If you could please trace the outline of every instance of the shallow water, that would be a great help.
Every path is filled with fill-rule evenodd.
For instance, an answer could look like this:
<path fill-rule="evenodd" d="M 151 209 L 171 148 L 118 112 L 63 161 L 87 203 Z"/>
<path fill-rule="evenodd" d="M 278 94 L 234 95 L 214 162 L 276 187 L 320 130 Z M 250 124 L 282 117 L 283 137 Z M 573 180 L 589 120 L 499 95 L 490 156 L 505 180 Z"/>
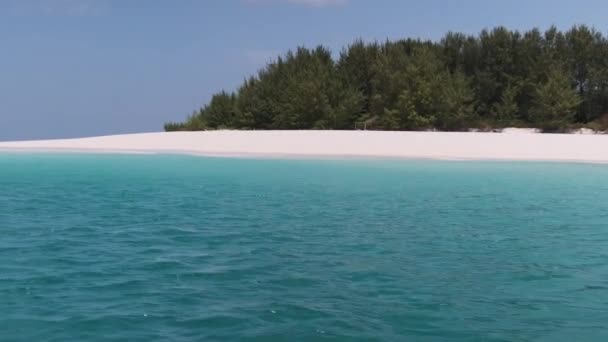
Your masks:
<path fill-rule="evenodd" d="M 0 341 L 195 341 L 202 340 L 289 341 L 298 340 L 365 341 L 606 341 L 608 330 L 608 165 L 483 162 L 223 159 L 180 156 L 32 154 L 0 154 Z"/>

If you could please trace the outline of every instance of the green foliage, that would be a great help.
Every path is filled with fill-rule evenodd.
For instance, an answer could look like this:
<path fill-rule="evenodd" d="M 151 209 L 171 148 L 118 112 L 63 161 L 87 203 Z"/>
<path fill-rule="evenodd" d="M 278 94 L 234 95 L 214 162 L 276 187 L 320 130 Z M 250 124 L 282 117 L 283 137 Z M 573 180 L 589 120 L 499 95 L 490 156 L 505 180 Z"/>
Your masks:
<path fill-rule="evenodd" d="M 184 130 L 185 127 L 183 123 L 172 122 L 168 122 L 164 124 L 164 129 L 166 132 L 179 131 Z"/>
<path fill-rule="evenodd" d="M 434 103 L 437 117 L 436 127 L 443 130 L 467 130 L 475 120 L 474 111 L 474 95 L 464 74 L 460 73 L 455 74 L 447 75 L 441 88 L 438 97 Z"/>
<path fill-rule="evenodd" d="M 549 131 L 556 130 L 565 127 L 573 121 L 576 114 L 576 108 L 582 101 L 576 91 L 572 88 L 566 73 L 559 68 L 555 68 L 548 76 L 547 82 L 539 86 L 535 93 L 531 110 L 531 118 L 542 128 Z"/>
<path fill-rule="evenodd" d="M 505 124 L 507 125 L 515 120 L 519 111 L 519 106 L 517 100 L 519 92 L 519 86 L 509 83 L 501 94 L 500 101 L 496 103 L 492 106 L 491 114 L 495 122 Z"/>
<path fill-rule="evenodd" d="M 210 128 L 227 127 L 233 127 L 237 120 L 236 95 L 223 91 L 213 96 L 209 104 L 203 108 L 201 116 Z"/>
<path fill-rule="evenodd" d="M 400 123 L 401 123 L 400 127 L 405 129 L 414 130 L 428 128 L 432 127 L 436 116 L 427 114 L 420 113 L 416 105 L 416 97 L 408 90 L 404 90 L 399 97 L 396 105 L 396 109 L 400 115 L 401 118 Z"/>
<path fill-rule="evenodd" d="M 438 42 L 409 39 L 368 43 L 358 40 L 344 49 L 335 61 L 329 50 L 321 46 L 311 49 L 302 47 L 278 57 L 255 75 L 245 80 L 235 93 L 221 91 L 213 96 L 208 104 L 182 122 L 165 124 L 166 131 L 232 128 L 239 129 L 354 129 L 357 122 L 366 122 L 367 129 L 400 130 L 420 130 L 424 129 L 461 130 L 476 127 L 532 126 L 553 130 L 565 129 L 573 124 L 601 127 L 600 117 L 608 112 L 608 41 L 601 33 L 585 26 L 576 26 L 566 32 L 561 32 L 554 27 L 545 32 L 535 29 L 525 32 L 512 31 L 502 27 L 483 31 L 477 36 L 451 32 Z"/>

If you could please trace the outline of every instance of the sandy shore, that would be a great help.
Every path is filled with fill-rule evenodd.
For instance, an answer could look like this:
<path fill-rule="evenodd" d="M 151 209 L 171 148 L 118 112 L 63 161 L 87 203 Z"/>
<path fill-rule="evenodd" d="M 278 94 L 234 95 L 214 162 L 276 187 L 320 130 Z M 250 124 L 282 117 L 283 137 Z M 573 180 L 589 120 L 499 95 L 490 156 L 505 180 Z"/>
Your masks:
<path fill-rule="evenodd" d="M 354 131 L 210 131 L 200 132 L 149 133 L 60 140 L 9 142 L 0 142 L 0 151 L 41 151 L 135 153 L 177 153 L 207 155 L 234 156 L 298 157 L 342 157 L 397 158 L 476 160 L 528 160 L 608 163 L 608 135 L 540 134 L 527 132 L 495 133 L 402 132 Z"/>

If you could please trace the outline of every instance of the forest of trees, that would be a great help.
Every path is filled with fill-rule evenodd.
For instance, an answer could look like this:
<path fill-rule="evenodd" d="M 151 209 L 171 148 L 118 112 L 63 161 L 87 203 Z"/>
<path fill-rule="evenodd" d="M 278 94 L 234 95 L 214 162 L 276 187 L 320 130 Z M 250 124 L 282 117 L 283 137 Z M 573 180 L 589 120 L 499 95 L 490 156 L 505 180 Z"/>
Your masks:
<path fill-rule="evenodd" d="M 535 29 L 525 32 L 512 31 L 502 27 L 483 31 L 477 36 L 449 33 L 438 42 L 411 39 L 368 43 L 360 40 L 345 48 L 335 61 L 329 50 L 321 46 L 314 49 L 300 48 L 276 59 L 244 82 L 236 92 L 222 91 L 214 95 L 209 103 L 182 122 L 165 124 L 165 130 L 248 129 L 354 129 L 365 122 L 366 129 L 389 130 L 423 130 L 432 129 L 454 131 L 475 128 L 485 130 L 504 127 L 536 127 L 548 131 L 561 131 L 582 126 L 602 131 L 608 128 L 608 42 L 602 33 L 585 26 L 576 26 L 566 32 L 551 28 L 545 32 Z"/>

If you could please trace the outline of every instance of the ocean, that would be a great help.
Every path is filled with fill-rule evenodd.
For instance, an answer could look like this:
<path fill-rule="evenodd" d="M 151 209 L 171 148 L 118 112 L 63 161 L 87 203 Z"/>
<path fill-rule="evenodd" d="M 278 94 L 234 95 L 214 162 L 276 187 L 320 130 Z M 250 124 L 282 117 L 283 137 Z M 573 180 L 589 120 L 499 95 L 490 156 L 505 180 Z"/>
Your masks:
<path fill-rule="evenodd" d="M 476 162 L 391 160 L 290 160 L 219 158 L 167 155 L 58 154 L 0 153 L 0 341 L 607 341 L 608 336 L 608 165 L 513 162 Z"/>

